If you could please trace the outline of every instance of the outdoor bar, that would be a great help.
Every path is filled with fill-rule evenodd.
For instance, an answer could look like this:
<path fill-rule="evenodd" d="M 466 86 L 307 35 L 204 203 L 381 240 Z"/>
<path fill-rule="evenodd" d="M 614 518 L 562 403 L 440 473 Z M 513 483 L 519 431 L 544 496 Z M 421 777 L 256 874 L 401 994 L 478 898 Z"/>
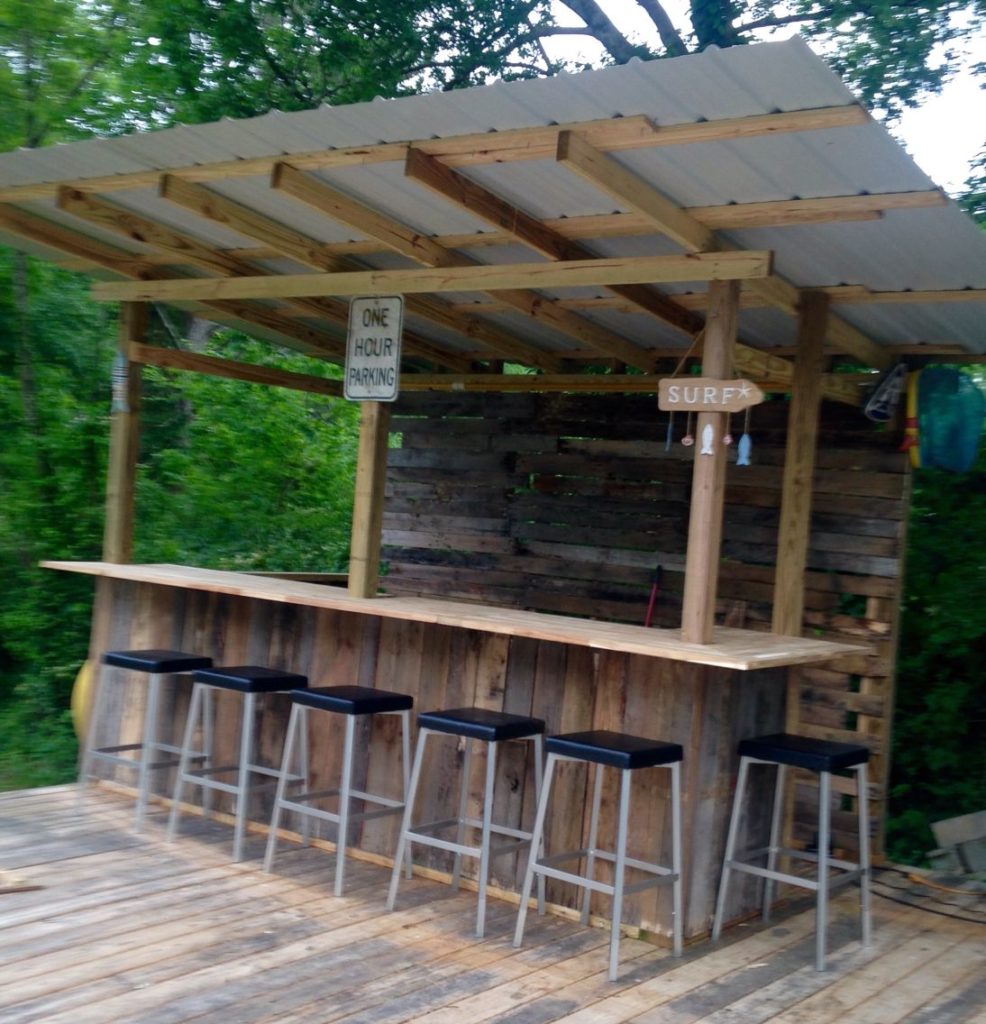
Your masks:
<path fill-rule="evenodd" d="M 353 684 L 411 694 L 416 711 L 469 706 L 545 719 L 547 734 L 607 729 L 683 745 L 684 937 L 708 935 L 723 858 L 739 741 L 780 731 L 862 745 L 870 752 L 871 833 L 879 856 L 886 790 L 909 470 L 896 433 L 863 416 L 872 385 L 894 366 L 982 351 L 986 286 L 986 240 L 799 40 L 561 77 L 64 146 L 55 165 L 42 152 L 0 157 L 0 234 L 96 276 L 95 295 L 121 304 L 120 344 L 127 375 L 113 415 L 105 542 L 101 562 L 47 561 L 48 568 L 96 577 L 90 659 L 108 650 L 172 649 L 208 655 L 216 665 L 259 664 L 307 676 L 311 686 Z M 142 366 L 203 373 L 363 401 L 349 574 L 339 579 L 302 565 L 296 573 L 254 574 L 207 567 L 132 564 Z M 388 377 L 388 345 L 366 345 L 341 381 L 284 373 L 147 342 L 152 304 L 167 302 L 338 364 L 346 359 L 349 300 L 403 297 L 402 360 Z M 670 805 L 663 781 L 633 791 L 631 854 L 668 860 Z M 401 744 L 394 722 L 367 727 L 359 783 L 376 792 L 399 789 Z M 584 774 L 562 776 L 548 845 L 582 846 L 592 810 Z M 535 779 L 522 758 L 501 757 L 497 817 L 519 827 L 534 816 Z M 89 727 L 119 744 L 140 741 L 143 693 L 129 687 Z M 425 800 L 433 817 L 454 815 L 460 750 L 432 754 Z M 624 920 L 657 937 L 670 935 L 670 893 L 662 888 L 628 898 Z M 798 775 L 788 790 L 792 843 L 811 845 L 819 795 L 812 777 Z M 854 782 L 834 777 L 833 848 L 856 853 Z M 385 864 L 394 854 L 398 821 L 366 821 L 350 839 L 357 853 Z M 318 722 L 309 737 L 316 785 L 339 776 L 338 736 Z M 288 710 L 283 700 L 262 717 L 258 754 L 278 762 Z M 504 894 L 519 892 L 526 856 L 495 860 L 492 884 Z M 164 734 L 179 742 L 189 694 L 180 686 L 167 690 Z M 752 878 L 732 888 L 727 921 L 753 914 L 761 889 Z M 232 756 L 240 724 L 219 705 L 216 757 Z M 770 830 L 767 779 L 751 799 L 753 839 Z M 417 868 L 450 877 L 447 851 L 414 851 Z M 473 761 L 470 805 L 481 805 L 483 757 Z M 548 903 L 575 906 L 570 889 L 552 881 Z M 615 818 L 615 789 L 605 791 L 603 828 Z M 889 397 L 884 422 L 903 415 Z"/>

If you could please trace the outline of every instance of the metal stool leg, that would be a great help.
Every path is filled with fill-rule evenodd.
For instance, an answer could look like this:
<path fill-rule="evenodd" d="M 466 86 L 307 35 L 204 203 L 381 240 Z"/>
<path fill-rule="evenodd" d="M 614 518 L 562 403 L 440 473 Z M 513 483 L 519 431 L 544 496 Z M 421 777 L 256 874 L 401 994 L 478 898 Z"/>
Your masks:
<path fill-rule="evenodd" d="M 135 818 L 135 830 L 140 831 L 143 827 L 151 787 L 150 782 L 151 768 L 157 747 L 158 725 L 157 721 L 160 692 L 160 675 L 156 673 L 149 674 L 143 729 L 142 748 L 140 752 L 138 791 L 138 797 Z"/>
<path fill-rule="evenodd" d="M 534 745 L 535 767 L 535 787 L 536 797 L 540 794 L 543 783 L 543 766 L 544 762 L 543 737 L 540 733 L 533 737 Z M 545 912 L 546 879 L 544 875 L 538 874 L 538 914 L 543 916 Z M 532 836 L 529 852 L 529 859 L 544 856 L 544 838 L 542 833 L 540 840 L 536 845 Z"/>
<path fill-rule="evenodd" d="M 780 841 L 780 833 L 784 799 L 784 787 L 786 772 L 786 766 L 779 763 L 776 767 L 776 776 L 768 854 L 767 869 L 772 872 L 776 871 Z M 765 923 L 770 920 L 771 909 L 775 892 L 775 878 L 766 878 L 764 884 L 762 911 L 762 919 Z"/>
<path fill-rule="evenodd" d="M 626 853 L 630 801 L 631 778 L 633 773 L 628 769 L 623 769 L 621 773 L 620 804 L 616 856 L 614 868 L 614 888 L 612 912 L 612 928 L 610 944 L 609 971 L 608 976 L 610 981 L 615 981 L 617 977 L 618 957 L 625 877 Z"/>
<path fill-rule="evenodd" d="M 408 841 L 408 831 L 410 830 L 414 803 L 421 774 L 425 745 L 430 730 L 422 728 L 419 732 L 404 813 L 402 817 L 401 830 L 394 862 L 386 905 L 388 911 L 393 911 L 396 900 L 401 871 L 401 864 L 406 848 L 411 845 Z"/>
<path fill-rule="evenodd" d="M 302 793 L 310 792 L 309 725 L 309 708 L 302 705 L 292 705 L 298 709 L 299 714 L 297 740 L 298 758 L 298 769 L 297 773 L 301 778 Z M 302 845 L 306 847 L 310 846 L 311 832 L 311 817 L 307 815 L 302 815 L 301 829 Z M 316 837 L 321 837 L 321 824 L 316 824 Z"/>
<path fill-rule="evenodd" d="M 206 686 L 203 692 L 201 719 L 201 750 L 203 757 L 202 767 L 208 769 L 214 767 L 213 756 L 214 726 L 214 703 L 215 699 L 214 688 L 210 686 Z M 202 787 L 202 804 L 203 818 L 207 820 L 211 818 L 213 801 L 213 794 L 210 787 Z"/>
<path fill-rule="evenodd" d="M 545 769 L 544 776 L 538 799 L 529 857 L 521 893 L 518 913 L 513 942 L 513 947 L 519 947 L 522 942 L 527 912 L 528 901 L 530 896 L 536 864 L 535 850 L 543 849 L 544 835 L 544 827 L 557 755 L 549 752 Z"/>
<path fill-rule="evenodd" d="M 871 945 L 871 915 L 870 876 L 871 872 L 869 830 L 867 765 L 865 762 L 856 767 L 857 781 L 857 801 L 859 836 L 860 906 L 862 942 L 863 948 Z"/>
<path fill-rule="evenodd" d="M 334 896 L 341 896 L 343 892 L 346 850 L 348 839 L 352 776 L 354 752 L 355 716 L 346 714 L 342 776 L 339 797 L 339 815 L 336 851 L 336 866 L 334 888 Z"/>
<path fill-rule="evenodd" d="M 462 845 L 465 840 L 465 821 L 468 811 L 469 790 L 471 773 L 472 749 L 472 739 L 465 738 L 464 756 L 460 784 L 460 797 L 457 815 L 458 819 L 455 843 Z M 456 852 L 453 861 L 452 886 L 454 891 L 459 891 L 460 885 L 462 856 L 461 852 Z"/>
<path fill-rule="evenodd" d="M 269 873 L 272 869 L 277 843 L 282 807 L 294 753 L 295 737 L 301 717 L 299 704 L 292 704 L 283 750 L 281 768 L 276 790 L 263 867 L 264 872 Z"/>
<path fill-rule="evenodd" d="M 398 713 L 401 719 L 402 741 L 402 764 L 403 800 L 406 805 L 408 799 L 411 767 L 410 730 L 410 711 L 405 710 Z M 407 844 L 405 851 L 405 876 L 409 881 L 413 875 L 413 863 L 411 844 Z"/>
<path fill-rule="evenodd" d="M 196 683 L 193 687 L 186 720 L 174 791 L 167 832 L 167 840 L 172 843 L 176 837 L 184 792 L 185 777 L 188 772 L 197 717 L 203 702 L 203 691 L 207 688 L 202 684 Z"/>
<path fill-rule="evenodd" d="M 496 758 L 498 742 L 488 742 L 486 773 L 480 853 L 479 879 L 479 901 L 477 919 L 476 936 L 480 938 L 484 937 L 487 888 L 490 868 L 490 842 L 492 821 Z"/>
<path fill-rule="evenodd" d="M 672 794 L 672 871 L 675 876 L 672 886 L 673 944 L 673 956 L 681 956 L 683 949 L 683 891 L 682 866 L 681 794 L 681 766 L 679 762 L 672 762 L 669 766 L 671 770 Z"/>
<path fill-rule="evenodd" d="M 733 859 L 749 765 L 749 758 L 741 757 L 727 837 L 722 873 L 713 922 L 712 941 L 717 941 L 720 935 L 725 910 L 730 872 L 729 862 Z"/>
<path fill-rule="evenodd" d="M 594 775 L 593 784 L 593 795 L 588 842 L 588 851 L 586 867 L 586 875 L 590 878 L 594 878 L 598 833 L 598 826 L 601 804 L 602 786 L 604 770 L 603 765 L 597 763 L 592 766 Z M 589 924 L 590 904 L 592 891 L 586 886 L 583 891 L 581 914 L 581 923 L 585 926 Z M 589 766 L 587 761 L 587 772 Z"/>
<path fill-rule="evenodd" d="M 818 840 L 818 860 L 816 914 L 816 969 L 824 972 L 826 946 L 828 911 L 829 850 L 830 834 L 830 772 L 821 771 L 819 775 L 819 817 Z"/>
<path fill-rule="evenodd" d="M 256 697 L 255 693 L 245 693 L 242 709 L 240 757 L 237 782 L 233 859 L 234 863 L 242 860 L 242 851 L 249 801 L 250 766 L 252 761 L 255 720 Z"/>

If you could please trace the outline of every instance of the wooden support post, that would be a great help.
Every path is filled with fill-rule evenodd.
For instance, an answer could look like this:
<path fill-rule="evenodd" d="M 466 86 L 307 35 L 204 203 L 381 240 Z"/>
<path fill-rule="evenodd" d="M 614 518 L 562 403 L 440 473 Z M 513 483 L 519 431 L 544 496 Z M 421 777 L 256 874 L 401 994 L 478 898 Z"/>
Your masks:
<path fill-rule="evenodd" d="M 810 527 L 812 489 L 824 366 L 824 345 L 829 319 L 829 297 L 822 292 L 806 291 L 802 297 L 799 310 L 798 345 L 792 382 L 792 394 L 789 411 L 776 565 L 772 627 L 773 633 L 801 636 L 804 604 L 804 583 Z"/>
<path fill-rule="evenodd" d="M 381 539 L 390 410 L 389 404 L 377 402 L 362 403 L 353 517 L 348 592 L 353 597 L 375 597 L 378 586 Z"/>
<path fill-rule="evenodd" d="M 126 563 L 132 560 L 135 486 L 139 439 L 142 366 L 129 360 L 130 343 L 143 343 L 147 320 L 146 303 L 121 303 L 119 314 L 118 353 L 125 361 L 125 408 L 114 407 L 111 413 L 110 439 L 107 471 L 103 555 L 103 562 Z M 120 387 L 114 382 L 114 403 L 116 407 L 120 392 Z"/>
<path fill-rule="evenodd" d="M 697 418 L 696 439 L 682 615 L 682 640 L 699 643 L 712 643 L 721 541 L 725 480 L 725 447 L 721 441 L 727 429 L 727 413 L 700 413 Z M 708 315 L 706 323 L 702 365 L 704 376 L 724 379 L 732 377 L 739 305 L 739 283 L 732 282 L 710 282 Z M 710 424 L 713 432 L 713 455 L 701 455 L 703 431 Z"/>

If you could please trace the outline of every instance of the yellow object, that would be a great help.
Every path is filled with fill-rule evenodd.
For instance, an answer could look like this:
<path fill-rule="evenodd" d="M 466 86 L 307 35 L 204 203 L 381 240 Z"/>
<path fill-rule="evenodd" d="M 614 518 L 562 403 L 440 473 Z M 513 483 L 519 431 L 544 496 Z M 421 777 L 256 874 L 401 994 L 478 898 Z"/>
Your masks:
<path fill-rule="evenodd" d="M 919 435 L 918 406 L 919 385 L 920 371 L 908 374 L 906 397 L 904 441 L 900 450 L 907 451 L 913 468 L 920 468 L 921 464 Z"/>
<path fill-rule="evenodd" d="M 92 698 L 92 691 L 94 675 L 94 664 L 92 660 L 86 660 L 80 668 L 74 682 L 71 697 L 71 711 L 74 729 L 79 740 L 84 740 L 87 729 Z"/>

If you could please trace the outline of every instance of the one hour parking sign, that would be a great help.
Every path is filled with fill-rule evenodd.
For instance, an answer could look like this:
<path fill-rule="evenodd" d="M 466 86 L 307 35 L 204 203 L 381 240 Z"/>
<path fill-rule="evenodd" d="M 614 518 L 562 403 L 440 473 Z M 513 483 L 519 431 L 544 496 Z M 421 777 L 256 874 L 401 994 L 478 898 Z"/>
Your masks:
<path fill-rule="evenodd" d="M 354 298 L 350 302 L 344 385 L 344 397 L 350 400 L 394 401 L 398 397 L 403 309 L 404 301 L 402 296 L 370 296 Z"/>

